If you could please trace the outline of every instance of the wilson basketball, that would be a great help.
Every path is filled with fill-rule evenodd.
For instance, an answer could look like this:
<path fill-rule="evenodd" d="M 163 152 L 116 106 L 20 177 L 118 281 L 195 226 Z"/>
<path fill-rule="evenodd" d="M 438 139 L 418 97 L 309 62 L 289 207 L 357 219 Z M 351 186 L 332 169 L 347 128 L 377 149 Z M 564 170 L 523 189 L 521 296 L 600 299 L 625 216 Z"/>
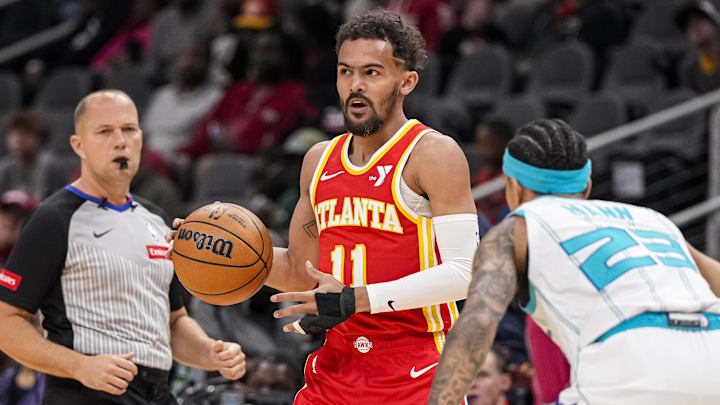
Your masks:
<path fill-rule="evenodd" d="M 190 214 L 175 235 L 172 255 L 175 271 L 181 284 L 193 295 L 206 302 L 217 305 L 231 305 L 247 299 L 253 295 L 263 286 L 272 265 L 273 255 L 272 243 L 267 230 L 263 223 L 250 211 L 240 206 L 227 203 L 214 203 L 202 207 Z"/>

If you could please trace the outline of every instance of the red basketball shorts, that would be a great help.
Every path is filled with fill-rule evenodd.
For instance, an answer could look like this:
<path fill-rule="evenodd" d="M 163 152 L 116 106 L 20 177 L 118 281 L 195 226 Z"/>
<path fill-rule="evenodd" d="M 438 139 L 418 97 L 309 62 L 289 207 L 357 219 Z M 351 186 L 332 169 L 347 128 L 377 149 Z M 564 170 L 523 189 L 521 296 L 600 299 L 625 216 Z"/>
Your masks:
<path fill-rule="evenodd" d="M 295 397 L 294 405 L 329 405 L 348 404 L 369 405 L 373 404 L 388 405 L 411 405 L 426 404 L 440 354 L 439 349 L 444 341 L 444 335 L 439 337 L 437 343 L 433 333 L 388 339 L 378 339 L 370 336 L 351 339 L 342 336 L 332 331 L 328 331 L 324 346 L 310 355 L 307 360 L 304 371 L 306 384 Z"/>

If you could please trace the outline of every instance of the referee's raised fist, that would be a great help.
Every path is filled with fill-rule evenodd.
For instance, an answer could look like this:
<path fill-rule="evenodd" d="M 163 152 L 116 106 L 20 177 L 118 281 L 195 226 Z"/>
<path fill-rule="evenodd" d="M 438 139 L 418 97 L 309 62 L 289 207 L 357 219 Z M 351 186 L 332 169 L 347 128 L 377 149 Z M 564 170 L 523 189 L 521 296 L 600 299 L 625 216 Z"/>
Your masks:
<path fill-rule="evenodd" d="M 246 361 L 245 354 L 243 353 L 239 344 L 235 343 L 224 342 L 220 340 L 214 342 L 211 351 L 211 359 L 215 366 L 222 376 L 233 381 L 240 378 L 246 373 Z"/>
<path fill-rule="evenodd" d="M 138 370 L 136 366 L 131 360 L 134 355 L 132 352 L 122 355 L 115 355 L 103 354 L 88 356 L 84 356 L 80 364 L 75 373 L 74 378 L 87 387 L 95 390 L 102 391 L 115 395 L 122 395 L 126 390 L 129 384 L 137 374 Z"/>

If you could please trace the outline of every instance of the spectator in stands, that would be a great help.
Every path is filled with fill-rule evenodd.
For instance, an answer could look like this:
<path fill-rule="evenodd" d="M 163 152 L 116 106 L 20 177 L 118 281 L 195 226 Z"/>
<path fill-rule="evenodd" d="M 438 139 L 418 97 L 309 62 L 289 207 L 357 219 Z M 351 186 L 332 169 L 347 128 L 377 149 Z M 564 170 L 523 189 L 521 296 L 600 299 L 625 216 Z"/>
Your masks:
<path fill-rule="evenodd" d="M 502 157 L 506 146 L 513 135 L 512 127 L 506 122 L 502 120 L 490 120 L 477 126 L 475 133 L 475 141 L 478 152 L 482 159 L 482 164 L 481 169 L 475 177 L 474 185 L 480 185 L 502 175 Z M 498 223 L 508 212 L 504 191 L 500 191 L 476 202 L 477 207 L 479 212 L 483 213 L 492 224 Z"/>
<path fill-rule="evenodd" d="M 19 364 L 15 364 L 6 370 L 0 375 L 0 404 L 5 405 L 41 405 L 45 384 L 45 375 L 34 370 Z M 31 323 L 40 333 L 44 332 L 40 324 L 40 318 L 38 312 L 31 317 Z"/>
<path fill-rule="evenodd" d="M 426 42 L 428 51 L 434 51 L 441 33 L 450 27 L 451 23 L 448 18 L 451 12 L 445 1 L 441 0 L 417 0 L 413 1 L 405 0 L 386 0 L 385 7 L 390 10 L 405 17 L 417 26 Z"/>
<path fill-rule="evenodd" d="M 308 87 L 308 99 L 321 115 L 321 121 L 328 114 L 336 113 L 342 115 L 338 107 L 338 99 L 336 85 L 336 74 L 335 33 L 340 24 L 339 17 L 326 3 L 319 2 L 304 5 L 296 9 L 295 13 L 298 23 L 298 29 L 297 34 L 300 42 L 304 45 L 306 69 L 305 82 Z"/>
<path fill-rule="evenodd" d="M 507 36 L 500 26 L 495 21 L 495 0 L 467 0 L 460 3 L 463 5 L 457 9 L 455 15 L 456 24 L 440 36 L 437 52 L 446 57 L 455 58 L 459 56 L 470 54 L 494 44 L 506 44 Z"/>
<path fill-rule="evenodd" d="M 226 31 L 214 38 L 212 42 L 212 60 L 211 73 L 217 80 L 233 82 L 248 80 L 250 52 L 259 34 L 267 30 L 277 28 L 280 9 L 276 0 L 240 0 L 236 14 L 229 14 L 229 19 Z"/>
<path fill-rule="evenodd" d="M 681 74 L 684 84 L 700 93 L 705 93 L 720 87 L 720 69 L 718 65 L 720 61 L 720 14 L 710 1 L 704 0 L 695 0 L 687 2 L 676 11 L 675 20 L 676 24 L 684 33 L 695 51 L 683 65 Z"/>
<path fill-rule="evenodd" d="M 275 146 L 282 142 L 289 133 L 305 120 L 315 118 L 316 112 L 308 103 L 305 96 L 306 89 L 304 84 L 291 79 L 291 69 L 295 70 L 302 57 L 295 57 L 298 47 L 293 44 L 288 36 L 278 31 L 266 31 L 259 34 L 252 50 L 249 80 L 237 83 L 228 88 L 222 99 L 211 114 L 200 123 L 193 139 L 183 150 L 195 159 L 208 153 L 237 152 L 251 155 L 261 150 Z"/>
<path fill-rule="evenodd" d="M 167 6 L 158 12 L 153 20 L 149 48 L 146 60 L 146 66 L 153 83 L 165 83 L 170 80 L 171 67 L 176 60 L 183 46 L 192 40 L 198 38 L 199 33 L 203 31 L 203 25 L 209 20 L 209 13 L 214 9 L 207 6 L 207 2 L 203 0 L 174 0 Z"/>
<path fill-rule="evenodd" d="M 8 155 L 0 159 L 0 192 L 15 189 L 25 190 L 37 199 L 41 200 L 55 191 L 63 187 L 68 179 L 64 175 L 64 171 L 58 158 L 45 148 L 50 135 L 44 119 L 36 113 L 28 110 L 12 112 L 6 117 L 4 129 Z"/>
<path fill-rule="evenodd" d="M 116 69 L 128 65 L 136 65 L 142 62 L 149 46 L 153 16 L 156 10 L 156 0 L 135 0 L 132 9 L 130 16 L 117 33 L 95 56 L 92 61 L 92 69 L 98 72 L 105 73 L 112 69 Z"/>
<path fill-rule="evenodd" d="M 220 99 L 223 91 L 220 86 L 208 80 L 209 48 L 206 43 L 195 40 L 186 43 L 180 51 L 176 59 L 173 72 L 173 81 L 169 84 L 157 89 L 150 99 L 149 105 L 143 118 L 143 129 L 147 137 L 149 147 L 160 153 L 167 162 L 176 162 L 178 149 L 189 142 L 200 120 L 207 116 Z"/>
<path fill-rule="evenodd" d="M 300 373 L 293 365 L 291 361 L 280 356 L 274 355 L 266 355 L 255 360 L 253 369 L 248 372 L 247 385 L 248 389 L 257 393 L 283 392 L 294 393 L 300 388 L 299 381 Z"/>
<path fill-rule="evenodd" d="M 473 382 L 467 395 L 469 405 L 510 405 L 505 395 L 510 389 L 512 385 L 512 379 L 507 367 L 507 356 L 505 348 L 495 345 L 488 354 L 481 368 Z"/>
<path fill-rule="evenodd" d="M 588 45 L 593 51 L 595 55 L 595 74 L 594 83 L 598 82 L 606 64 L 608 50 L 626 40 L 629 30 L 630 20 L 616 0 L 547 0 L 536 9 L 523 38 L 519 39 L 529 57 L 518 64 L 518 70 L 523 74 L 528 73 L 534 66 L 534 61 L 548 49 L 560 42 L 577 38 Z"/>
<path fill-rule="evenodd" d="M 19 235 L 20 230 L 23 223 L 32 210 L 37 206 L 38 202 L 29 194 L 20 190 L 11 190 L 0 193 L 0 266 L 4 265 Z"/>

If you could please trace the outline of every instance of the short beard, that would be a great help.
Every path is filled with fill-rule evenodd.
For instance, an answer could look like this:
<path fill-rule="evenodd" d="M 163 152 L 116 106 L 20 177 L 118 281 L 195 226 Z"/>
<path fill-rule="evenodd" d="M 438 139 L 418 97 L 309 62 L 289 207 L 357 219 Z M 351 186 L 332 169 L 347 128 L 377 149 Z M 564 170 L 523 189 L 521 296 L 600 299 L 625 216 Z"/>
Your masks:
<path fill-rule="evenodd" d="M 384 124 L 384 120 L 380 119 L 374 107 L 368 98 L 364 98 L 368 104 L 372 111 L 372 116 L 364 121 L 358 122 L 353 122 L 349 117 L 347 111 L 348 106 L 346 101 L 344 104 L 344 109 L 343 113 L 345 126 L 348 131 L 354 135 L 364 137 L 369 136 L 379 131 Z M 390 93 L 380 104 L 380 108 L 385 108 L 388 112 L 394 108 L 397 102 L 399 86 L 395 86 Z M 348 99 L 355 97 L 352 93 Z"/>
<path fill-rule="evenodd" d="M 379 131 L 384 124 L 384 120 L 379 119 L 379 117 L 375 114 L 367 120 L 360 122 L 354 122 L 350 120 L 346 113 L 344 116 L 344 122 L 346 127 L 348 131 L 354 135 L 358 136 L 365 137 L 369 136 Z"/>

